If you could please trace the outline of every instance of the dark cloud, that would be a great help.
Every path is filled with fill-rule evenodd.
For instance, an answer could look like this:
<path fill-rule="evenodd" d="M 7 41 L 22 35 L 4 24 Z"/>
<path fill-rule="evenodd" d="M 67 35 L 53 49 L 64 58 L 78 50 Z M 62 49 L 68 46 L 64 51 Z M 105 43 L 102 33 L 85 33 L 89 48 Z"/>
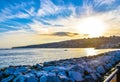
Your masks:
<path fill-rule="evenodd" d="M 79 34 L 78 33 L 66 32 L 53 32 L 55 33 L 47 34 L 39 34 L 42 35 L 55 36 L 62 36 L 60 37 L 66 36 L 70 37 L 79 36 Z"/>

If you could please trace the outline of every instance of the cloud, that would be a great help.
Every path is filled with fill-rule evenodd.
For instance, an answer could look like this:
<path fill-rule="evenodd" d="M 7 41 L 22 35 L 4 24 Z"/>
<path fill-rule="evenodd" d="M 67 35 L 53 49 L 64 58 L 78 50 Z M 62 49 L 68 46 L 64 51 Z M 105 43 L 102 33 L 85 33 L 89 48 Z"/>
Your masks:
<path fill-rule="evenodd" d="M 101 20 L 109 26 L 108 29 L 107 34 L 112 34 L 112 30 L 114 29 L 114 34 L 117 33 L 119 33 L 120 19 L 120 8 L 119 3 L 116 2 L 120 0 L 82 0 L 80 4 L 78 5 L 79 2 L 75 1 L 77 0 L 68 0 L 68 2 L 65 2 L 65 0 L 61 1 L 55 0 L 57 3 L 61 3 L 60 4 L 56 4 L 52 1 L 54 0 L 38 0 L 40 2 L 36 4 L 37 0 L 31 0 L 33 1 L 27 2 L 28 1 L 21 2 L 9 3 L 9 5 L 5 6 L 3 6 L 5 7 L 0 9 L 0 17 L 1 15 L 0 22 L 0 33 L 3 35 L 16 35 L 17 38 L 17 35 L 26 34 L 28 35 L 26 36 L 32 35 L 30 34 L 41 35 L 38 37 L 42 39 L 46 37 L 48 37 L 44 40 L 48 41 L 47 40 L 49 36 L 54 38 L 59 37 L 59 41 L 62 36 L 62 39 L 66 39 L 65 36 L 68 39 L 74 38 L 74 35 L 77 39 L 78 37 L 76 36 L 83 37 L 87 37 L 90 35 L 82 35 L 80 32 L 81 29 L 79 27 L 81 20 L 91 17 L 96 18 Z M 76 3 L 78 4 L 76 5 L 75 5 Z M 37 8 L 36 6 L 37 4 Z"/>
<path fill-rule="evenodd" d="M 32 22 L 33 23 L 28 23 L 24 26 L 26 27 L 27 25 L 29 29 L 38 31 L 46 30 L 46 28 L 47 26 L 47 29 L 52 28 L 54 29 L 55 26 L 55 28 L 62 27 L 65 27 L 60 29 L 61 32 L 61 29 L 65 30 L 65 31 L 71 28 L 72 26 L 72 28 L 76 27 L 73 25 L 77 24 L 77 20 L 78 22 L 82 17 L 93 16 L 91 15 L 96 15 L 100 12 L 96 12 L 94 9 L 94 7 L 98 7 L 98 8 L 103 5 L 105 5 L 103 4 L 109 5 L 116 1 L 114 0 L 95 0 L 91 1 L 87 0 L 84 0 L 82 5 L 78 6 L 73 5 L 72 3 L 67 6 L 63 5 L 58 5 L 54 4 L 51 0 L 41 0 L 39 4 L 41 4 L 38 6 L 40 6 L 38 10 L 39 11 L 34 11 L 37 10 L 36 7 L 35 7 L 32 5 L 28 8 L 26 8 L 27 6 L 31 4 L 35 4 L 34 2 L 28 2 L 30 3 L 22 2 L 18 4 L 20 5 L 16 4 L 14 5 L 16 6 L 11 5 L 8 7 L 3 8 L 1 14 L 0 13 L 1 17 L 0 22 L 5 22 L 7 20 L 12 19 L 16 19 L 18 18 L 23 19 L 27 19 L 29 18 Z M 23 27 L 24 23 L 21 23 L 21 26 L 19 23 L 18 27 L 16 24 L 16 27 L 20 28 Z M 34 21 L 34 20 L 38 21 L 36 24 Z M 65 4 L 65 2 L 61 2 L 64 4 Z M 13 11 L 16 11 L 14 14 Z"/>
<path fill-rule="evenodd" d="M 17 35 L 22 34 L 30 34 L 28 33 L 32 34 L 31 33 L 23 29 L 21 30 L 9 31 L 8 32 L 0 33 L 1 36 L 8 35 L 6 36 L 15 35 L 15 37 L 17 33 Z"/>
<path fill-rule="evenodd" d="M 46 34 L 40 34 L 42 35 L 55 36 L 64 37 L 65 36 L 70 37 L 79 36 L 79 34 L 78 33 L 66 32 L 54 32 L 56 33 Z"/>
<path fill-rule="evenodd" d="M 97 6 L 108 5 L 112 4 L 117 0 L 94 0 L 94 2 L 96 5 Z"/>
<path fill-rule="evenodd" d="M 52 14 L 56 13 L 56 10 L 57 12 L 60 8 L 55 5 L 49 0 L 43 0 L 45 1 L 41 1 L 41 5 L 38 11 L 38 15 L 37 13 L 38 16 L 43 16 L 47 14 Z"/>
<path fill-rule="evenodd" d="M 21 12 L 17 14 L 12 17 L 13 18 L 28 18 L 29 16 L 29 15 Z"/>
<path fill-rule="evenodd" d="M 34 8 L 33 7 L 29 9 L 26 9 L 26 5 L 27 6 L 32 3 L 28 3 L 22 2 L 21 3 L 17 4 L 19 3 L 15 4 L 14 2 L 14 5 L 8 5 L 8 6 L 3 8 L 2 10 L 1 8 L 0 15 L 1 17 L 0 22 L 5 22 L 6 20 L 18 18 L 29 18 L 32 13 L 34 12 Z"/>

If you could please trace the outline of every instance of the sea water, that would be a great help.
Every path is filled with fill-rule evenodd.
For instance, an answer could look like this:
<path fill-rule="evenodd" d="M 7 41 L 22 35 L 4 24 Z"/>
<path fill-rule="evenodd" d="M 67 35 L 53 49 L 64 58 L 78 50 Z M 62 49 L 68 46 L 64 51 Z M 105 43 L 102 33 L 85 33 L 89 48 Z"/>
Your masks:
<path fill-rule="evenodd" d="M 64 59 L 76 58 L 86 56 L 98 55 L 98 54 L 107 52 L 112 51 L 119 50 L 117 49 L 102 49 L 86 48 L 41 48 L 43 49 L 39 48 L 22 48 L 24 49 L 20 48 L 22 49 L 4 49 L 0 50 L 0 68 L 7 67 L 11 65 L 13 66 L 20 65 L 33 65 L 37 63 L 42 63 L 44 62 L 57 60 Z"/>

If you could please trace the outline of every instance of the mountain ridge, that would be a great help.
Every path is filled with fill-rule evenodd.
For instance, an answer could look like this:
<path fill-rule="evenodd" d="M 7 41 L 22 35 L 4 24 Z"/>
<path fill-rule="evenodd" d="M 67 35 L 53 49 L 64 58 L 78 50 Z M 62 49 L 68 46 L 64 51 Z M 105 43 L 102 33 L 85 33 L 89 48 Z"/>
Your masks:
<path fill-rule="evenodd" d="M 44 44 L 30 45 L 25 46 L 13 47 L 11 48 L 86 48 L 90 47 L 97 48 L 119 48 L 120 46 L 120 37 L 118 36 L 112 36 L 108 37 L 104 37 L 94 38 L 89 38 L 77 39 L 69 40 L 58 42 L 48 43 Z"/>

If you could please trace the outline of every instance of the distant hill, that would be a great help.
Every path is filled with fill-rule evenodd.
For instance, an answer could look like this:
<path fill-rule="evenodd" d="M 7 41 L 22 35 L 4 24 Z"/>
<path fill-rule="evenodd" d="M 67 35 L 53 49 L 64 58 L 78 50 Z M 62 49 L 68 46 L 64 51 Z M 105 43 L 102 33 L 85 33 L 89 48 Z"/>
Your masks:
<path fill-rule="evenodd" d="M 120 48 L 120 37 L 118 36 L 112 36 L 110 37 L 103 37 L 95 38 L 91 38 L 77 39 L 64 41 L 51 43 L 44 44 L 32 45 L 24 46 L 16 47 L 12 47 L 15 48 L 86 48 L 90 47 L 99 48 Z"/>

